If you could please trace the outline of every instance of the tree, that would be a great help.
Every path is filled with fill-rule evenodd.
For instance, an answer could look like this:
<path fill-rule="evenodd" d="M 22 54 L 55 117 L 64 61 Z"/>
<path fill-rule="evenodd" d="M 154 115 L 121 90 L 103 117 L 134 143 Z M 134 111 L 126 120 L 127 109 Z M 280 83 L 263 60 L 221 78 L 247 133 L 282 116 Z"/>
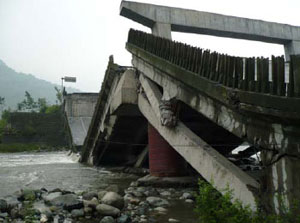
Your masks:
<path fill-rule="evenodd" d="M 45 98 L 38 98 L 38 102 L 37 102 L 40 114 L 41 113 L 45 113 L 47 109 L 48 105 L 47 106 L 47 102 Z"/>
<path fill-rule="evenodd" d="M 2 113 L 3 108 L 5 105 L 5 98 L 0 96 L 0 110 Z"/>
<path fill-rule="evenodd" d="M 34 101 L 33 97 L 32 97 L 28 91 L 25 91 L 25 99 L 21 102 L 17 104 L 18 111 L 30 111 L 32 112 L 37 110 L 38 108 L 38 103 Z"/>
<path fill-rule="evenodd" d="M 58 89 L 55 85 L 54 89 L 55 88 L 57 100 L 58 100 L 59 104 L 62 104 L 63 100 L 62 93 L 60 89 Z"/>

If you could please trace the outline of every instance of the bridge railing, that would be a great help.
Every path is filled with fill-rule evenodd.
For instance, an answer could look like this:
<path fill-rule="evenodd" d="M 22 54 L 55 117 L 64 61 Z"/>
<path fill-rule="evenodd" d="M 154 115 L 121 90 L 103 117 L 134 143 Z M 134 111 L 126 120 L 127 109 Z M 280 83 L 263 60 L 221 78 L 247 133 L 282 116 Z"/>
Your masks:
<path fill-rule="evenodd" d="M 217 82 L 225 86 L 242 90 L 287 97 L 300 97 L 300 55 L 292 55 L 289 64 L 286 64 L 283 56 L 276 57 L 272 56 L 271 63 L 268 58 L 258 57 L 245 58 L 227 55 L 214 52 L 167 39 L 159 37 L 143 32 L 131 29 L 128 36 L 128 43 L 132 44 L 159 57 L 194 73 L 199 76 L 204 77 L 212 81 Z"/>

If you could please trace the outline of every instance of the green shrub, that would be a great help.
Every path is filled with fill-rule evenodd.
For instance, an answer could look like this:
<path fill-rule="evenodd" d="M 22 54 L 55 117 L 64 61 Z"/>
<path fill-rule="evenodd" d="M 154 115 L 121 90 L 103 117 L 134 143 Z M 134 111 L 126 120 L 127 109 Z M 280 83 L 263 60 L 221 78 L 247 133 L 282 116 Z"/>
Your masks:
<path fill-rule="evenodd" d="M 286 208 L 282 201 L 281 204 L 282 208 L 280 215 L 271 214 L 267 214 L 260 210 L 253 212 L 249 206 L 244 206 L 241 201 L 237 200 L 233 200 L 233 192 L 229 188 L 223 189 L 223 196 L 221 193 L 214 189 L 212 185 L 202 180 L 199 180 L 199 191 L 196 197 L 196 206 L 195 210 L 199 217 L 199 222 L 204 223 L 300 223 L 300 216 L 298 212 L 299 210 L 299 201 L 291 205 L 290 209 Z"/>
<path fill-rule="evenodd" d="M 14 143 L 12 144 L 0 144 L 0 153 L 20 152 L 33 151 L 39 150 L 43 148 L 43 146 L 36 144 L 26 144 L 18 143 Z"/>
<path fill-rule="evenodd" d="M 53 113 L 60 112 L 61 106 L 59 105 L 50 105 L 52 106 L 48 106 L 45 111 L 46 115 L 47 114 Z"/>

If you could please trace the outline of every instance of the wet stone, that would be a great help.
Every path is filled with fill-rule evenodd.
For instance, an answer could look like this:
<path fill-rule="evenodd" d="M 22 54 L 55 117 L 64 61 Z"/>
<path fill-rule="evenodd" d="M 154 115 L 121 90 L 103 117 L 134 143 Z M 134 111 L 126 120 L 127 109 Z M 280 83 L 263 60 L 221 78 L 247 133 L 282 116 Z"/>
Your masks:
<path fill-rule="evenodd" d="M 119 189 L 118 185 L 111 185 L 109 186 L 105 189 L 105 190 L 109 192 L 111 192 L 120 193 L 120 189 Z"/>
<path fill-rule="evenodd" d="M 77 218 L 85 216 L 84 215 L 84 210 L 82 209 L 75 209 L 71 211 L 71 214 L 72 218 Z"/>
<path fill-rule="evenodd" d="M 106 216 L 104 215 L 116 217 L 117 216 L 120 214 L 120 210 L 119 209 L 109 205 L 103 204 L 99 204 L 96 208 L 99 214 Z"/>
<path fill-rule="evenodd" d="M 0 199 L 0 212 L 5 212 L 7 209 L 8 208 L 7 201 L 3 199 Z"/>
<path fill-rule="evenodd" d="M 122 197 L 118 194 L 114 192 L 107 192 L 103 198 L 102 197 L 101 202 L 105 204 L 110 205 L 119 209 L 122 209 L 124 206 L 124 201 L 123 197 Z"/>
<path fill-rule="evenodd" d="M 194 196 L 190 193 L 185 192 L 185 194 L 184 192 L 182 196 L 183 198 L 184 199 L 194 199 Z"/>
<path fill-rule="evenodd" d="M 131 218 L 127 215 L 124 214 L 120 216 L 117 221 L 119 223 L 130 223 L 131 222 Z"/>
<path fill-rule="evenodd" d="M 86 192 L 88 193 L 84 193 L 82 197 L 83 200 L 92 200 L 93 198 L 97 198 L 98 196 L 99 195 L 95 192 Z"/>
<path fill-rule="evenodd" d="M 101 200 L 107 192 L 108 191 L 99 191 L 98 194 L 98 199 Z"/>
<path fill-rule="evenodd" d="M 96 206 L 100 204 L 99 203 L 98 199 L 94 197 L 95 198 L 93 198 L 90 200 L 85 201 L 87 200 L 83 200 L 84 206 L 84 207 L 93 208 L 91 209 L 96 209 Z"/>
<path fill-rule="evenodd" d="M 43 200 L 46 200 L 44 201 L 49 202 L 54 199 L 62 195 L 62 192 L 54 192 L 47 194 L 43 194 L 42 196 Z"/>
<path fill-rule="evenodd" d="M 51 201 L 51 204 L 55 206 L 61 207 L 66 210 L 70 211 L 74 209 L 79 209 L 83 207 L 83 202 L 77 199 L 79 198 L 74 194 L 65 194 L 67 195 L 62 195 L 56 198 Z"/>
<path fill-rule="evenodd" d="M 101 223 L 115 223 L 116 222 L 114 218 L 110 216 L 106 216 L 103 218 L 102 219 L 100 222 Z"/>
<path fill-rule="evenodd" d="M 149 197 L 146 199 L 149 204 L 153 207 L 168 207 L 170 205 L 168 201 L 162 198 L 156 197 Z"/>

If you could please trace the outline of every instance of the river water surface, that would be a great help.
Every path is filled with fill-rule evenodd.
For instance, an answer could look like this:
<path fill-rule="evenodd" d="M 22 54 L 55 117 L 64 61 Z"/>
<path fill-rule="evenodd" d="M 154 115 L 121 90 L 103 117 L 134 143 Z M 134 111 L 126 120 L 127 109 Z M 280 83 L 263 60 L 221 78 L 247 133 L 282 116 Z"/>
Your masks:
<path fill-rule="evenodd" d="M 22 153 L 0 154 L 0 197 L 3 197 L 21 189 L 22 188 L 28 188 L 39 189 L 43 187 L 49 190 L 57 188 L 76 192 L 80 191 L 97 190 L 106 188 L 109 184 L 117 184 L 122 189 L 128 187 L 131 181 L 135 180 L 137 177 L 133 175 L 121 173 L 112 173 L 103 169 L 90 167 L 80 164 L 65 152 L 42 152 L 38 153 Z"/>

